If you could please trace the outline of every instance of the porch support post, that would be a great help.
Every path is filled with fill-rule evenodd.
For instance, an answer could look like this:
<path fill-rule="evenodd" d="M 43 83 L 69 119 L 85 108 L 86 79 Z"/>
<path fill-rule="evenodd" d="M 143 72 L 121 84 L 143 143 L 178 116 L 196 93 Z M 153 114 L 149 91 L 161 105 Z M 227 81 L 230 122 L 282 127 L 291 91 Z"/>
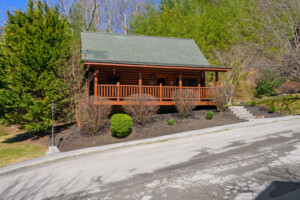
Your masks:
<path fill-rule="evenodd" d="M 200 94 L 201 88 L 201 86 L 199 82 L 198 84 L 198 101 L 200 104 L 201 98 Z"/>
<path fill-rule="evenodd" d="M 143 93 L 142 92 L 142 72 L 143 71 L 139 70 L 139 94 Z"/>
<path fill-rule="evenodd" d="M 218 72 L 215 72 L 216 86 L 217 88 L 219 85 L 219 79 Z"/>
<path fill-rule="evenodd" d="M 117 82 L 117 100 L 119 103 L 120 99 L 120 82 Z"/>
<path fill-rule="evenodd" d="M 94 95 L 95 97 L 98 96 L 98 91 L 97 90 L 98 86 L 97 88 L 98 84 L 98 70 L 95 71 L 94 86 Z"/>
<path fill-rule="evenodd" d="M 179 76 L 179 86 L 180 96 L 181 98 L 182 88 L 182 71 L 180 71 Z"/>
<path fill-rule="evenodd" d="M 159 84 L 160 92 L 160 102 L 162 102 L 162 83 Z"/>
<path fill-rule="evenodd" d="M 218 95 L 219 97 L 219 79 L 218 72 L 215 72 L 216 86 L 217 97 Z"/>

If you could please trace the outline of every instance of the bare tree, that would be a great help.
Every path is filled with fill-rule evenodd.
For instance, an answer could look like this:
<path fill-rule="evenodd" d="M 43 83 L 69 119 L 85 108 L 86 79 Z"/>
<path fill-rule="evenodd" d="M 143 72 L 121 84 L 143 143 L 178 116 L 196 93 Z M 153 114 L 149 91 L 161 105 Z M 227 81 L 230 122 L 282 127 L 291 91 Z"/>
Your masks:
<path fill-rule="evenodd" d="M 125 99 L 125 104 L 123 107 L 125 111 L 133 117 L 137 119 L 139 123 L 141 123 L 143 125 L 146 123 L 150 116 L 151 116 L 157 113 L 159 108 L 159 106 L 156 98 L 148 94 L 135 94 Z"/>
<path fill-rule="evenodd" d="M 143 6 L 144 0 L 59 0 L 60 7 L 67 19 L 72 29 L 80 29 L 77 31 L 83 31 L 96 30 L 102 32 L 121 32 L 126 34 L 128 31 L 128 20 L 131 15 L 135 13 L 140 13 Z"/>
<path fill-rule="evenodd" d="M 258 53 L 268 61 L 269 66 L 273 66 L 286 77 L 291 80 L 300 81 L 300 0 L 282 0 L 278 1 L 270 0 L 256 0 L 259 9 L 262 14 L 257 16 L 258 27 L 261 27 L 256 31 L 260 34 L 263 44 L 264 45 L 257 45 L 256 48 Z"/>
<path fill-rule="evenodd" d="M 90 31 L 93 26 L 94 25 L 97 12 L 98 4 L 97 0 L 79 0 L 81 1 L 75 0 L 59 0 L 59 4 L 61 8 L 61 9 L 65 16 L 73 32 L 76 27 L 80 33 L 80 31 Z"/>
<path fill-rule="evenodd" d="M 75 115 L 75 119 L 77 123 L 78 121 L 78 107 L 79 99 L 83 98 L 84 92 L 84 77 L 85 73 L 83 64 L 81 60 L 80 47 L 80 43 L 78 42 L 70 44 L 70 46 L 69 51 L 65 52 L 62 59 L 56 61 L 56 64 L 57 76 L 60 77 L 63 82 L 67 90 L 65 90 L 65 88 L 60 88 L 62 89 L 61 93 L 65 95 L 69 105 L 72 111 L 71 115 Z"/>
<path fill-rule="evenodd" d="M 98 97 L 90 96 L 87 102 L 86 99 L 81 99 L 79 102 L 79 115 L 80 129 L 85 133 L 93 134 L 97 132 L 100 128 L 103 128 L 108 120 L 108 117 L 111 111 L 112 106 L 108 103 L 106 99 Z"/>
<path fill-rule="evenodd" d="M 181 116 L 186 117 L 189 115 L 192 110 L 196 107 L 198 99 L 198 94 L 196 90 L 194 89 L 182 89 L 184 90 L 174 92 L 173 96 L 174 96 L 175 107 L 180 114 Z"/>
<path fill-rule="evenodd" d="M 233 69 L 230 71 L 226 72 L 221 82 L 223 87 L 224 86 L 231 86 L 227 88 L 232 90 L 230 93 L 234 94 L 236 89 L 240 86 L 241 81 L 246 79 L 249 69 L 253 64 L 254 56 L 249 47 L 245 45 L 246 46 L 235 46 L 228 51 L 215 51 L 214 53 L 216 58 L 222 67 L 223 66 L 230 67 Z M 231 103 L 232 101 L 233 96 L 230 96 L 229 102 L 227 103 Z"/>

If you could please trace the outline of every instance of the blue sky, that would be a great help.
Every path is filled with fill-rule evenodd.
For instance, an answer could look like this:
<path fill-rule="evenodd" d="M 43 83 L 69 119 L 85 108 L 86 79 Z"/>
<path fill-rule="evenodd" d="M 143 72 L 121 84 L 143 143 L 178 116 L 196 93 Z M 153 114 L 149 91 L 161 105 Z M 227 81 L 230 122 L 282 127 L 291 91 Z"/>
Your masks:
<path fill-rule="evenodd" d="M 26 5 L 28 0 L 0 0 L 0 25 L 3 25 L 4 20 L 5 16 L 5 12 L 6 10 L 10 10 L 10 11 L 15 9 L 19 9 L 24 10 L 25 6 Z M 52 0 L 52 2 L 57 2 L 56 0 Z"/>
<path fill-rule="evenodd" d="M 19 8 L 23 9 L 25 7 L 23 6 L 27 4 L 27 0 L 0 0 L 0 7 L 2 11 L 7 9 L 10 10 L 15 9 L 13 8 L 21 9 Z"/>

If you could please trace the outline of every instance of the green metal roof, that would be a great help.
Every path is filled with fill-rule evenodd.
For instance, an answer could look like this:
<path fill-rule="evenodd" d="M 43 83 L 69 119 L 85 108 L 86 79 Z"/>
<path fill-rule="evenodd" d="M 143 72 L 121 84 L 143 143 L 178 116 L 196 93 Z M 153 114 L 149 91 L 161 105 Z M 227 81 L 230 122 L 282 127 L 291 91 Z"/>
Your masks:
<path fill-rule="evenodd" d="M 167 66 L 175 66 L 198 67 L 211 67 L 193 39 L 187 39 L 164 37 L 145 36 L 133 35 L 127 35 L 93 32 L 81 32 L 81 43 L 82 60 L 89 62 L 99 62 L 114 63 L 135 64 L 156 65 Z"/>

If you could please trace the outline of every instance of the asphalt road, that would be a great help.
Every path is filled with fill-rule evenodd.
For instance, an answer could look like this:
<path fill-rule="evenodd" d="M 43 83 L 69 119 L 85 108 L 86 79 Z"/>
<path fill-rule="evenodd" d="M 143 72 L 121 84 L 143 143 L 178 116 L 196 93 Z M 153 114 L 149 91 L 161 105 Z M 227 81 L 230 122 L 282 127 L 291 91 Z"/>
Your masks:
<path fill-rule="evenodd" d="M 300 119 L 247 127 L 178 139 L 111 150 L 63 160 L 4 176 L 0 176 L 0 199 L 90 199 L 131 199 L 147 200 L 154 199 L 186 199 L 190 200 L 230 199 L 242 200 L 253 199 L 258 200 L 279 199 L 300 200 Z"/>

